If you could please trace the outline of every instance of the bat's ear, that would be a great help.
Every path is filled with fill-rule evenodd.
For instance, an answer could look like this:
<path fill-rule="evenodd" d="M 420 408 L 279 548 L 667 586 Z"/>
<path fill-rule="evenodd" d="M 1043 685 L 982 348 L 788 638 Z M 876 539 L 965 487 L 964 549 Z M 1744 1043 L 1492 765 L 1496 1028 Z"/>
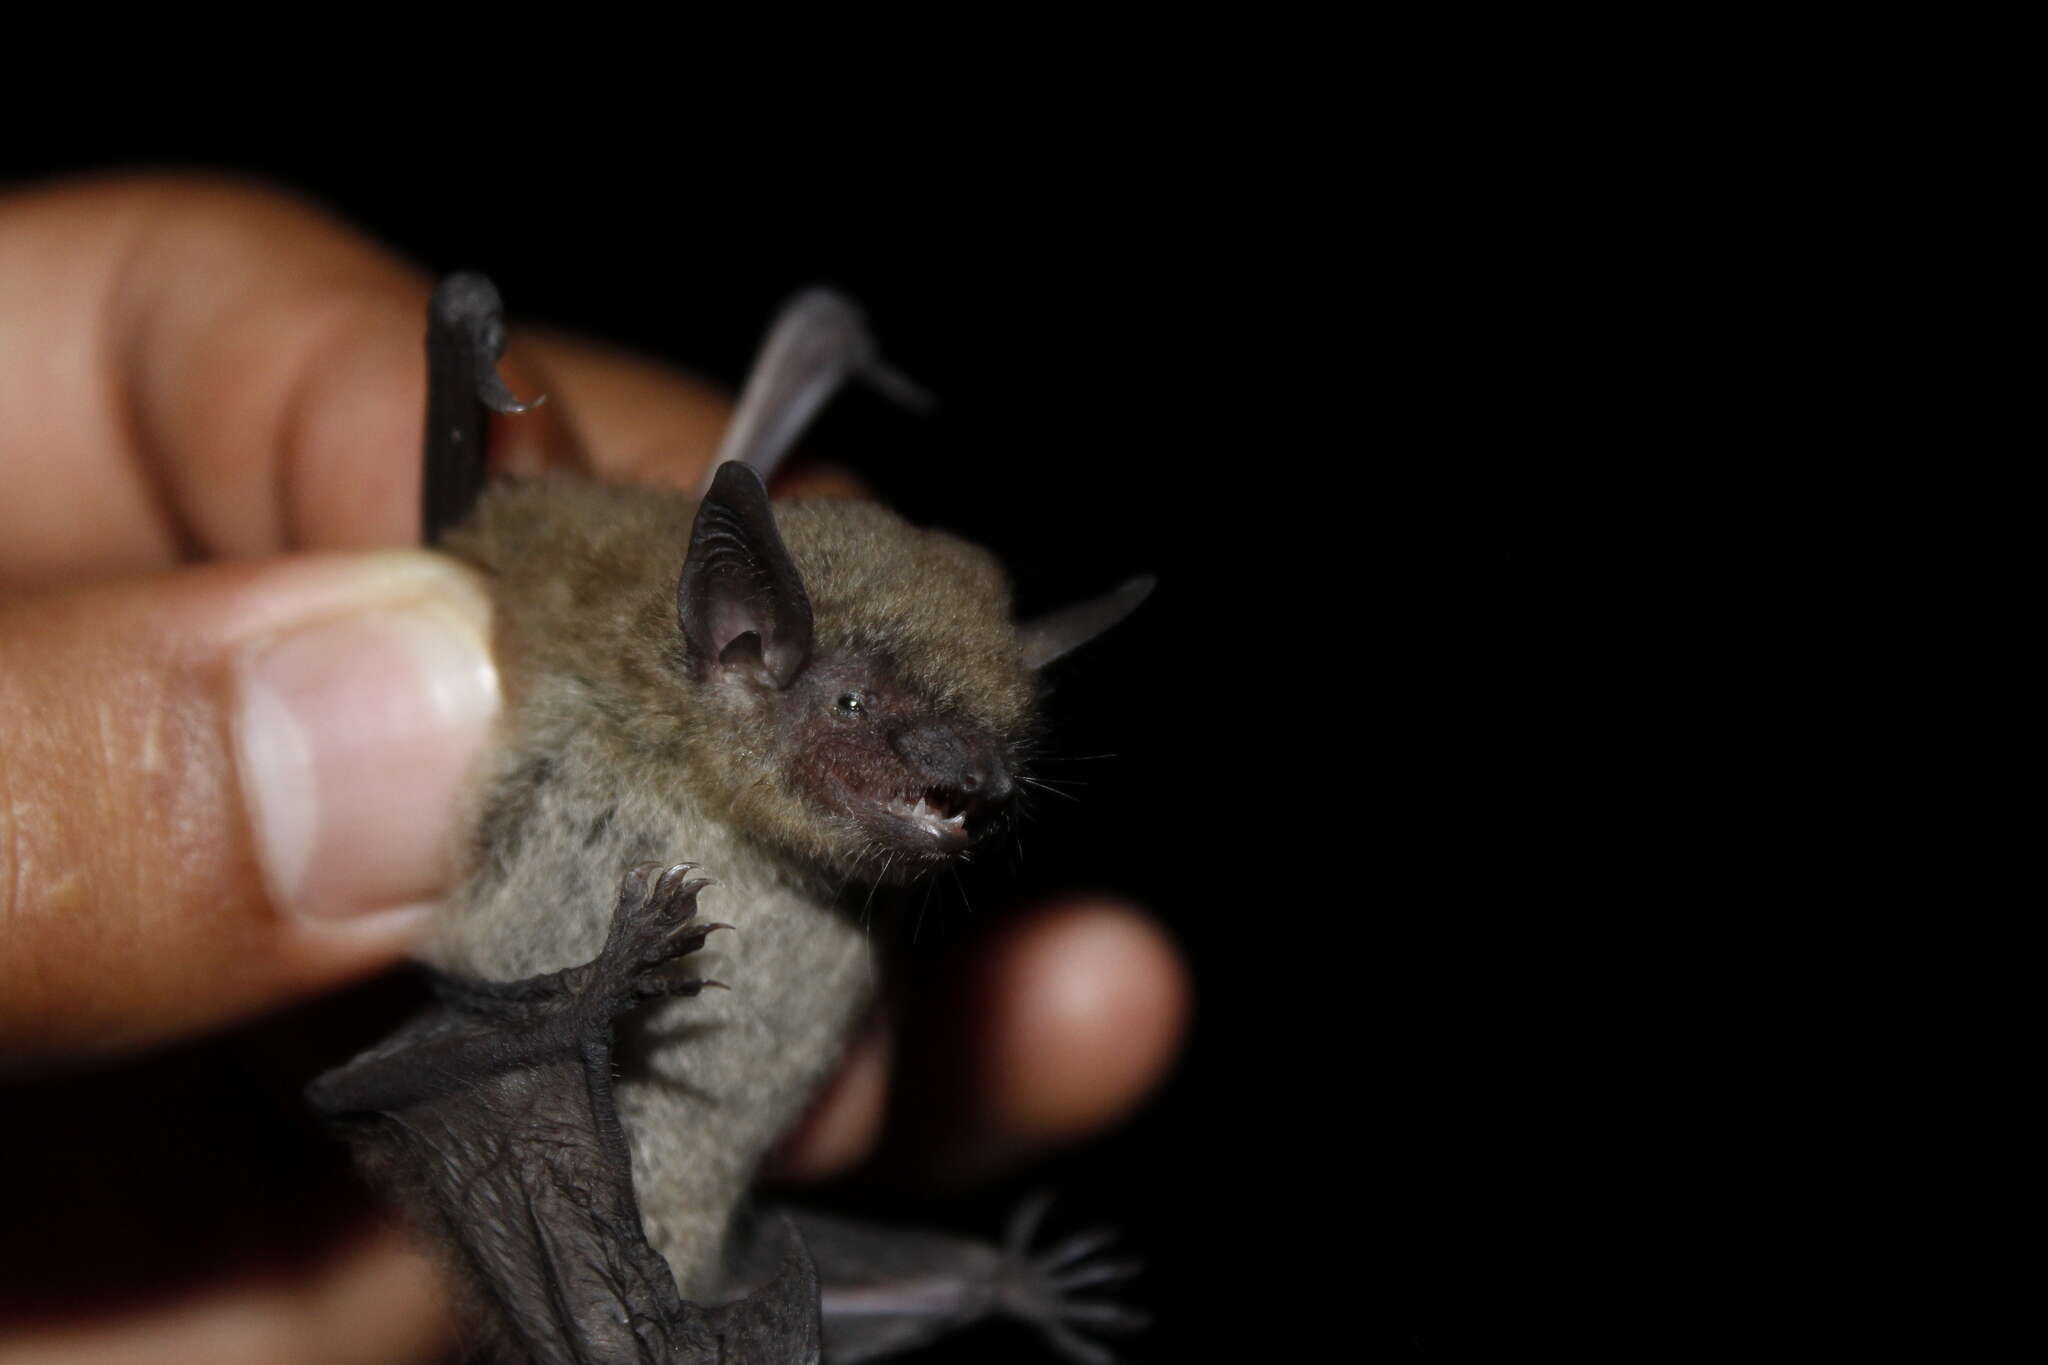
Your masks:
<path fill-rule="evenodd" d="M 1108 593 L 1062 608 L 1016 626 L 1024 665 L 1035 671 L 1104 633 L 1134 611 L 1152 591 L 1158 580 L 1147 574 L 1130 580 Z"/>
<path fill-rule="evenodd" d="M 716 668 L 744 670 L 778 689 L 787 687 L 804 668 L 812 647 L 812 611 L 806 590 L 776 528 L 761 476 L 746 464 L 730 463 L 720 467 L 697 513 L 677 591 L 678 612 L 692 667 L 701 673 Z"/>

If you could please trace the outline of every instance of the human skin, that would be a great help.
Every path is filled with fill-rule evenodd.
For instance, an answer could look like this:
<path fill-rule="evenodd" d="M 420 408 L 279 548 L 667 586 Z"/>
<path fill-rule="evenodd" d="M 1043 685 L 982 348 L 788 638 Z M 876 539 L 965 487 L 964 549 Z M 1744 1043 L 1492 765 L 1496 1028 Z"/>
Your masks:
<path fill-rule="evenodd" d="M 498 704 L 480 593 L 458 568 L 406 547 L 415 541 L 424 276 L 301 202 L 261 189 L 193 178 L 135 177 L 58 185 L 0 197 L 0 1075 L 42 1078 L 129 1060 L 342 989 L 403 958 L 444 877 L 447 801 Z M 1182 961 L 1142 911 L 1109 899 L 1077 898 L 1022 910 L 946 976 L 974 1012 L 969 1044 L 946 1055 L 946 1116 L 920 1115 L 917 1162 L 959 1176 L 985 1175 L 1115 1121 L 1149 1091 L 1179 1046 L 1188 998 Z M 429 1361 L 447 1354 L 451 1320 L 431 1270 L 384 1221 L 369 1218 L 299 1231 L 318 1246 L 261 1248 L 170 1296 L 115 1310 L 118 1285 L 82 1285 L 76 1310 L 0 1316 L 0 1362 Z M 705 386 L 648 361 L 565 336 L 519 334 L 504 365 L 514 389 L 549 401 L 493 436 L 506 468 L 581 467 L 609 479 L 692 485 L 721 432 L 726 400 Z M 779 1178 L 814 1181 L 891 1154 L 882 1123 L 891 1071 L 934 1066 L 879 1013 L 776 1162 Z M 842 472 L 795 469 L 776 491 L 858 492 Z M 280 771 L 266 737 L 293 736 L 303 761 Z M 129 1160 L 110 1131 L 104 1160 Z"/>

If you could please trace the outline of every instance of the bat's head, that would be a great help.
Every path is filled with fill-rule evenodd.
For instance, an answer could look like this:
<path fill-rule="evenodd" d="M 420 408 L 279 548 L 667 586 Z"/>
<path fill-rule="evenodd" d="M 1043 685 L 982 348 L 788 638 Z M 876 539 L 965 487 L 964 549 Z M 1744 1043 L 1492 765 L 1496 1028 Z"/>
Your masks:
<path fill-rule="evenodd" d="M 915 528 L 875 504 L 838 500 L 788 502 L 772 513 L 759 475 L 742 464 L 722 465 L 697 513 L 676 596 L 686 666 L 707 710 L 726 735 L 711 775 L 743 827 L 835 870 L 865 880 L 899 879 L 961 857 L 996 826 L 1017 789 L 1025 749 L 1034 732 L 1037 670 L 1121 620 L 1149 591 L 1149 579 L 1029 623 L 1012 622 L 1007 579 L 989 554 L 950 535 Z"/>

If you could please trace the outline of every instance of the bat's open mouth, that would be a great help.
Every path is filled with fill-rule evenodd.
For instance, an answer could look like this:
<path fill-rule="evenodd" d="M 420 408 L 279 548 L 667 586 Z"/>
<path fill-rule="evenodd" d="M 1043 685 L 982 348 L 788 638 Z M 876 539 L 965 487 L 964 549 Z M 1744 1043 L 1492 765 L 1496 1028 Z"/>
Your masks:
<path fill-rule="evenodd" d="M 939 852 L 952 853 L 966 847 L 978 833 L 986 803 L 973 795 L 945 785 L 933 785 L 906 797 L 898 797 L 883 803 L 883 810 L 895 821 L 908 826 Z"/>
<path fill-rule="evenodd" d="M 911 785 L 878 788 L 851 780 L 856 775 L 827 770 L 830 799 L 841 814 L 852 819 L 866 836 L 898 855 L 905 874 L 931 868 L 966 852 L 989 832 L 1011 793 L 1007 782 L 991 793 L 986 778 L 970 773 L 969 782 L 925 781 L 909 774 Z"/>

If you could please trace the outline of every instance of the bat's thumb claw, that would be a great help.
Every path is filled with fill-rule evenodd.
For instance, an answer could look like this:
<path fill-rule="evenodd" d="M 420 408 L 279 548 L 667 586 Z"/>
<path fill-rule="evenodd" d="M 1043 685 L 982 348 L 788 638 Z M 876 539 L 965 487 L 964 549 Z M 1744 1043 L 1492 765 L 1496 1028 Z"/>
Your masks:
<path fill-rule="evenodd" d="M 493 370 L 480 376 L 477 386 L 477 399 L 493 412 L 506 415 L 515 415 L 527 412 L 545 403 L 548 394 L 542 393 L 529 400 L 521 400 L 515 397 Z"/>

